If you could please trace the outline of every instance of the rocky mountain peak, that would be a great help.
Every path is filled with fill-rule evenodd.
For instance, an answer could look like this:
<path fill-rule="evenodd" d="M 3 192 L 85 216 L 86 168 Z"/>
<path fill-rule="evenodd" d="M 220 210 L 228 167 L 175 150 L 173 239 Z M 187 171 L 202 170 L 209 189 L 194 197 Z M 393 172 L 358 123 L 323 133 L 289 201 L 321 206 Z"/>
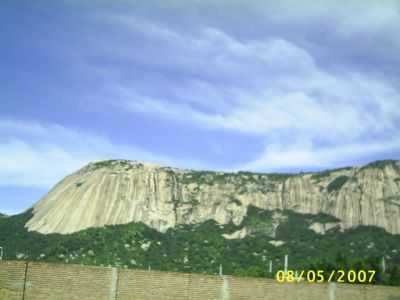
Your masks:
<path fill-rule="evenodd" d="M 33 207 L 33 216 L 26 225 L 28 229 L 45 233 L 70 233 L 91 227 L 134 222 L 141 222 L 161 232 L 181 224 L 195 224 L 210 220 L 214 220 L 220 224 L 232 223 L 239 225 L 246 215 L 249 205 L 266 210 L 292 210 L 297 212 L 314 214 L 323 213 L 339 218 L 342 229 L 350 228 L 360 225 L 371 225 L 381 227 L 392 233 L 400 233 L 400 165 L 398 161 L 379 161 L 360 167 L 351 167 L 314 173 L 286 174 L 272 174 L 245 172 L 229 173 L 221 172 L 181 170 L 138 161 L 120 160 L 110 160 L 91 163 L 59 183 Z"/>

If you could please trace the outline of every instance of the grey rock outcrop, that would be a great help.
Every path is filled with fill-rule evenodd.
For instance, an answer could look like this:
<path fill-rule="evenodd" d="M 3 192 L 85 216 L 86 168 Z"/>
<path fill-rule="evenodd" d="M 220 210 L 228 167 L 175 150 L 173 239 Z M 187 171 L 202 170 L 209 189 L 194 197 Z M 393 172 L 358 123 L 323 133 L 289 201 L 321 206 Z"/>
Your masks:
<path fill-rule="evenodd" d="M 92 227 L 133 222 L 142 222 L 161 232 L 180 224 L 196 224 L 212 219 L 221 224 L 233 223 L 240 224 L 246 214 L 249 204 L 266 210 L 287 209 L 302 213 L 325 213 L 340 218 L 340 226 L 345 229 L 361 225 L 373 225 L 383 228 L 391 233 L 400 233 L 400 163 L 395 161 L 378 162 L 362 167 L 347 168 L 317 173 L 298 174 L 294 175 L 251 173 L 247 172 L 229 173 L 183 170 L 133 161 L 117 160 L 92 163 L 61 181 L 33 207 L 33 216 L 26 225 L 29 230 L 44 233 L 70 233 Z"/>

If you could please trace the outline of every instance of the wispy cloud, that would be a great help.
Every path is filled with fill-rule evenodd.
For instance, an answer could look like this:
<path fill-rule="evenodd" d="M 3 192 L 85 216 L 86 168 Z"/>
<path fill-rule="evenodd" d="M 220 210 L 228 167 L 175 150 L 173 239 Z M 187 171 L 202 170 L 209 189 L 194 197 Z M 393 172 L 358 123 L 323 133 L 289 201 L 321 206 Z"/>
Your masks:
<path fill-rule="evenodd" d="M 318 170 L 340 166 L 348 166 L 349 161 L 357 161 L 365 159 L 366 156 L 397 152 L 400 150 L 400 135 L 397 135 L 393 140 L 375 141 L 371 141 L 358 143 L 338 144 L 322 147 L 313 146 L 308 140 L 300 141 L 296 141 L 290 145 L 284 143 L 270 144 L 266 147 L 265 151 L 256 159 L 245 164 L 237 166 L 236 169 L 241 170 Z"/>
<path fill-rule="evenodd" d="M 112 20 L 119 26 L 134 35 L 138 34 L 146 37 L 151 43 L 158 45 L 157 51 L 165 55 L 158 57 L 153 53 L 142 52 L 139 59 L 157 69 L 173 68 L 177 74 L 186 74 L 183 80 L 167 80 L 156 78 L 154 84 L 163 90 L 156 94 L 146 82 L 138 82 L 139 88 L 116 83 L 106 86 L 107 91 L 118 99 L 113 105 L 135 113 L 144 114 L 210 130 L 224 130 L 258 136 L 265 140 L 265 150 L 259 157 L 244 165 L 249 168 L 266 169 L 282 167 L 306 167 L 331 166 L 356 156 L 361 157 L 400 149 L 398 136 L 400 120 L 400 90 L 391 81 L 374 73 L 363 73 L 350 66 L 337 69 L 325 68 L 317 63 L 312 54 L 302 47 L 282 38 L 254 39 L 240 40 L 216 28 L 206 28 L 194 33 L 184 33 L 142 20 L 121 18 Z M 127 60 L 135 58 L 119 52 Z"/>
<path fill-rule="evenodd" d="M 138 131 L 142 121 L 148 125 L 159 124 L 153 128 L 146 128 L 146 135 L 153 137 L 162 135 L 162 127 L 169 122 L 177 133 L 172 139 L 177 157 L 194 149 L 180 146 L 179 128 L 185 129 L 185 135 L 194 134 L 192 144 L 199 143 L 196 134 L 211 135 L 219 142 L 219 137 L 229 137 L 229 144 L 234 145 L 240 167 L 263 170 L 284 168 L 321 167 L 352 163 L 357 158 L 379 157 L 385 153 L 399 154 L 400 110 L 400 38 L 400 6 L 398 1 L 367 1 L 348 0 L 345 4 L 334 1 L 240 1 L 174 1 L 174 5 L 150 0 L 125 6 L 103 4 L 95 7 L 79 4 L 79 17 L 63 16 L 67 23 L 38 23 L 25 45 L 33 45 L 36 55 L 44 53 L 43 74 L 40 67 L 35 70 L 32 86 L 41 86 L 46 97 L 51 74 L 59 74 L 55 95 L 60 95 L 65 113 L 48 119 L 65 119 L 79 105 L 87 110 L 79 116 L 83 119 L 94 117 L 88 113 L 95 111 L 117 124 L 110 129 L 84 122 L 76 125 L 92 131 L 83 131 L 52 124 L 18 122 L 18 113 L 13 121 L 3 121 L 0 125 L 1 178 L 7 184 L 48 184 L 90 160 L 112 157 L 140 158 L 174 165 L 207 168 L 203 163 L 162 156 L 143 150 L 130 141 L 122 145 L 93 132 L 119 132 L 121 123 L 126 127 L 120 138 L 130 130 L 130 125 Z M 244 155 L 239 143 L 249 137 L 263 144 L 265 148 L 257 155 L 247 150 L 248 163 L 241 164 Z M 217 163 L 227 145 L 215 145 L 217 157 L 208 157 L 200 151 L 193 154 Z M 66 24 L 80 30 L 64 30 Z M 29 167 L 21 170 L 18 161 Z M 59 160 L 66 162 L 65 166 L 56 164 Z M 45 114 L 34 114 L 46 120 Z M 117 122 L 119 117 L 125 117 L 124 122 Z M 159 145 L 161 153 L 166 145 Z M 72 10 L 77 7 L 72 4 L 68 7 Z M 52 64 L 50 69 L 45 68 L 47 63 Z M 37 175 L 42 165 L 46 167 Z"/>

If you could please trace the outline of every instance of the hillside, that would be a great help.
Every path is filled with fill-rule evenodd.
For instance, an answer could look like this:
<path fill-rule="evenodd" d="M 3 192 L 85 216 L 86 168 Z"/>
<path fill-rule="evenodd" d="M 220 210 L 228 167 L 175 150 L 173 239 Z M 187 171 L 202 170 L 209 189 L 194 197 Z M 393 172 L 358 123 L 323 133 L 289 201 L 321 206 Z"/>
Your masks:
<path fill-rule="evenodd" d="M 335 226 L 321 235 L 309 228 L 312 223 L 329 224 L 337 220 L 327 215 L 298 214 L 290 211 L 266 211 L 250 206 L 248 212 L 241 225 L 237 226 L 232 223 L 221 225 L 212 220 L 194 225 L 181 225 L 161 233 L 142 223 L 135 223 L 107 226 L 103 228 L 93 228 L 70 234 L 43 234 L 27 231 L 24 225 L 31 217 L 30 211 L 23 214 L 0 220 L 0 243 L 5 249 L 5 259 L 14 259 L 108 266 L 162 270 L 213 274 L 217 273 L 221 263 L 225 274 L 262 277 L 272 277 L 276 271 L 283 268 L 283 256 L 289 253 L 289 266 L 294 269 L 323 269 L 327 271 L 334 269 L 371 269 L 380 270 L 376 282 L 395 285 L 400 285 L 400 271 L 397 267 L 400 263 L 400 236 L 390 234 L 376 227 L 360 227 L 342 232 Z M 234 233 L 246 228 L 248 235 L 242 239 L 229 238 Z M 381 258 L 385 256 L 387 268 L 385 273 L 381 273 Z M 273 261 L 273 274 L 268 273 L 269 259 Z"/>

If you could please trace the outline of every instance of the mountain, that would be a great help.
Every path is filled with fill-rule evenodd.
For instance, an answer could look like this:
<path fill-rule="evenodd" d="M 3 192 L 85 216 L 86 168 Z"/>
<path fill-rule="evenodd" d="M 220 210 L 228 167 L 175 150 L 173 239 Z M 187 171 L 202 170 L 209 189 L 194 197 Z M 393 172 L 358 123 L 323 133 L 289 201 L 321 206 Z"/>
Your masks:
<path fill-rule="evenodd" d="M 117 160 L 92 163 L 64 179 L 31 209 L 21 214 L 0 219 L 0 245 L 4 250 L 4 259 L 14 259 L 135 268 L 190 272 L 216 274 L 221 264 L 225 274 L 272 277 L 276 271 L 283 268 L 283 256 L 289 254 L 289 268 L 300 270 L 378 270 L 375 283 L 400 285 L 400 234 L 393 233 L 398 216 L 399 163 L 395 161 L 380 161 L 365 166 L 306 174 L 261 174 L 243 172 L 233 173 L 181 170 L 137 162 Z M 270 260 L 273 264 L 273 273 L 267 272 Z M 382 214 L 389 220 L 379 220 Z M 381 267 L 384 258 L 386 267 Z"/>
<path fill-rule="evenodd" d="M 343 230 L 363 225 L 377 226 L 393 234 L 400 234 L 400 161 L 378 161 L 362 167 L 352 167 L 316 173 L 286 174 L 270 174 L 243 172 L 231 173 L 203 171 L 182 170 L 134 161 L 118 160 L 93 162 L 61 181 L 33 207 L 33 216 L 26 224 L 28 230 L 43 233 L 71 233 L 93 227 L 141 222 L 160 232 L 164 232 L 179 225 L 190 224 L 199 224 L 209 220 L 214 220 L 221 225 L 231 223 L 240 226 L 246 215 L 250 205 L 264 210 L 291 210 L 295 212 L 314 214 L 323 213 L 337 218 L 338 222 L 326 226 L 339 226 Z M 313 230 L 325 231 L 321 224 L 311 224 Z M 235 234 L 243 237 L 248 233 L 244 231 Z"/>

